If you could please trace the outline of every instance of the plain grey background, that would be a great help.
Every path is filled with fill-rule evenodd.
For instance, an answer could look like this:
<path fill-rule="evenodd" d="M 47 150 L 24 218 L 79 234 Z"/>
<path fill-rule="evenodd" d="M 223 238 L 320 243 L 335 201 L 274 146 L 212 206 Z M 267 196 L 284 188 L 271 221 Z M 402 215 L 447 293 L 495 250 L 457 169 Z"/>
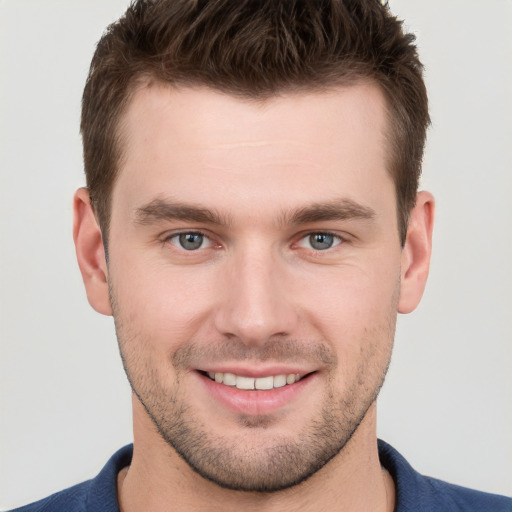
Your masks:
<path fill-rule="evenodd" d="M 98 315 L 88 306 L 75 259 L 71 235 L 72 216 L 71 201 L 74 190 L 84 184 L 79 131 L 80 98 L 93 49 L 104 28 L 124 11 L 127 0 L 0 0 L 0 434 L 0 509 L 20 505 L 96 475 L 113 451 L 131 440 L 131 396 L 118 355 L 112 319 Z M 512 0 L 391 0 L 390 7 L 417 36 L 420 53 L 425 64 L 433 120 L 424 167 L 423 188 L 433 191 L 438 203 L 431 277 L 422 303 L 415 313 L 399 318 L 394 359 L 380 399 L 379 435 L 400 450 L 419 471 L 453 482 L 493 492 L 512 495 L 512 180 Z"/>

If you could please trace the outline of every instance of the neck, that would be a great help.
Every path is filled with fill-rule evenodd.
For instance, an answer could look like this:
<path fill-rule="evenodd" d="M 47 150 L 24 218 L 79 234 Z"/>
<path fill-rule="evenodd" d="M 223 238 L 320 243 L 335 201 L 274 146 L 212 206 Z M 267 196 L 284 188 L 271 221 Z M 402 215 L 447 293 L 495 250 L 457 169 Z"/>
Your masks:
<path fill-rule="evenodd" d="M 329 510 L 372 511 L 392 512 L 394 508 L 394 484 L 390 475 L 380 466 L 376 440 L 376 405 L 372 405 L 359 427 L 342 451 L 321 469 L 305 482 L 286 490 L 270 493 L 243 492 L 224 489 L 196 474 L 160 436 L 140 405 L 134 404 L 134 452 L 131 466 L 120 472 L 118 479 L 118 498 L 121 512 L 133 512 L 138 510 L 167 511 L 171 508 L 185 512 L 206 509 L 221 509 L 227 512 L 243 510 L 263 512 L 300 510 L 306 512 Z"/>

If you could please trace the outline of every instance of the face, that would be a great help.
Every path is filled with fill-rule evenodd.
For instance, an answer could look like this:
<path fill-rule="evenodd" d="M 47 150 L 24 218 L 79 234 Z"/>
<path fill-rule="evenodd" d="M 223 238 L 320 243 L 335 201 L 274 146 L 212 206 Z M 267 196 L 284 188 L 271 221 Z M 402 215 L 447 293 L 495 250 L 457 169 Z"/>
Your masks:
<path fill-rule="evenodd" d="M 320 93 L 285 95 L 258 104 L 203 89 L 174 90 L 154 84 L 137 91 L 122 123 L 125 149 L 121 172 L 113 190 L 109 252 L 108 281 L 122 359 L 135 394 L 161 435 L 193 469 L 221 486 L 242 490 L 272 491 L 289 487 L 311 476 L 342 450 L 374 402 L 389 363 L 400 291 L 401 257 L 393 183 L 387 171 L 385 100 L 375 87 L 361 85 Z"/>

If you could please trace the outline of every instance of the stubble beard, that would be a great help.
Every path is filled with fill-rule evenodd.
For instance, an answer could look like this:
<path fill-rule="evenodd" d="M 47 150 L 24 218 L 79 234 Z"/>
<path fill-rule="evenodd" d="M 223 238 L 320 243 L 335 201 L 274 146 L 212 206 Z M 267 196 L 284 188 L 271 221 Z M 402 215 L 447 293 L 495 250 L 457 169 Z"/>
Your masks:
<path fill-rule="evenodd" d="M 200 349 L 190 345 L 184 348 L 185 356 L 178 350 L 171 359 L 177 378 L 172 390 L 164 386 L 154 363 L 142 348 L 147 344 L 137 335 L 131 335 L 124 326 L 120 314 L 114 314 L 116 329 L 122 361 L 132 389 L 163 439 L 196 473 L 221 487 L 238 491 L 270 493 L 296 486 L 311 477 L 344 449 L 376 399 L 388 370 L 393 342 L 396 316 L 391 313 L 388 324 L 367 332 L 362 345 L 367 348 L 360 358 L 357 372 L 350 386 L 341 394 L 334 385 L 334 377 L 338 363 L 336 356 L 328 344 L 319 341 L 289 340 L 284 344 L 266 347 L 267 352 L 289 353 L 292 358 L 296 356 L 290 347 L 304 347 L 310 356 L 316 352 L 318 359 L 329 360 L 330 368 L 328 381 L 319 412 L 293 437 L 273 433 L 272 425 L 277 419 L 271 416 L 239 416 L 239 435 L 218 435 L 204 422 L 199 419 L 183 395 L 182 377 L 187 363 Z M 247 352 L 240 344 L 235 352 Z M 115 300 L 111 300 L 115 311 Z"/>

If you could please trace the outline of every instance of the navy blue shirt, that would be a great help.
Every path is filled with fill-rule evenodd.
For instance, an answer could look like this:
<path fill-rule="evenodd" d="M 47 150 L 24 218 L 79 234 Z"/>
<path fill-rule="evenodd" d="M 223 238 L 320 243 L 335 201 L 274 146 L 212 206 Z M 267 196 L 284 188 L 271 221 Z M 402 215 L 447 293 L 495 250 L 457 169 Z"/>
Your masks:
<path fill-rule="evenodd" d="M 396 512 L 512 512 L 512 498 L 485 493 L 454 485 L 435 479 L 423 476 L 416 472 L 400 454 L 388 444 L 379 440 L 378 445 L 381 464 L 387 469 L 393 478 L 396 488 Z M 117 476 L 119 471 L 130 464 L 133 448 L 130 444 L 114 454 L 99 474 L 93 479 L 74 486 L 27 506 L 15 509 L 16 512 L 119 512 L 117 500 Z"/>

